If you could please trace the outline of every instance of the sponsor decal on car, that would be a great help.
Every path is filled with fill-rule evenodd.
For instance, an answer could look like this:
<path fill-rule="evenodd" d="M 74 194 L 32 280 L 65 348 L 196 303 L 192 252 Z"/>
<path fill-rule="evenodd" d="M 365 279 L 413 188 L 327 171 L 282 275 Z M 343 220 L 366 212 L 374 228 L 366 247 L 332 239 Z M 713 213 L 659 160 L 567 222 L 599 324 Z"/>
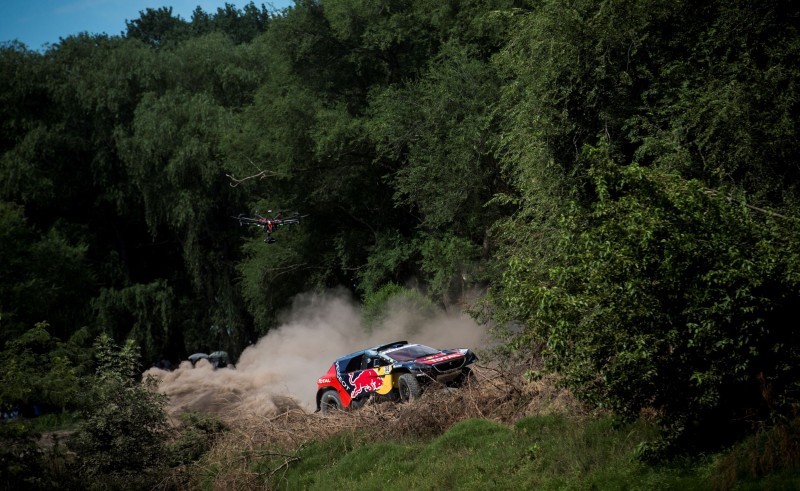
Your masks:
<path fill-rule="evenodd" d="M 422 363 L 429 364 L 429 365 L 439 363 L 457 358 L 464 356 L 463 354 L 459 353 L 452 353 L 454 354 L 438 355 L 440 354 L 432 355 L 417 360 Z"/>
<path fill-rule="evenodd" d="M 351 392 L 351 388 L 347 374 L 345 370 L 346 360 L 338 360 L 334 363 L 336 376 L 339 383 L 345 390 L 345 391 L 349 393 Z"/>
<path fill-rule="evenodd" d="M 375 391 L 383 385 L 383 380 L 379 375 L 375 369 L 369 369 L 358 372 L 350 373 L 349 378 L 350 383 L 353 388 L 351 394 L 351 398 L 355 398 L 362 394 Z"/>

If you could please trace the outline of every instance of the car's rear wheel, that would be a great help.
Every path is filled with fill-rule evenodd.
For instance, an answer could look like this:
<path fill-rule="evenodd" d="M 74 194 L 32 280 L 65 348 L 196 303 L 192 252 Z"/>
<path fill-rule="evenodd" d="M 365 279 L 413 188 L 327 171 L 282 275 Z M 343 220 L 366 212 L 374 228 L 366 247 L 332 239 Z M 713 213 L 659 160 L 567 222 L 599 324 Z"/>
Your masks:
<path fill-rule="evenodd" d="M 418 381 L 414 375 L 409 373 L 401 374 L 398 380 L 398 388 L 401 402 L 407 402 L 416 399 L 421 395 L 422 390 Z"/>
<path fill-rule="evenodd" d="M 323 393 L 320 399 L 320 409 L 323 414 L 328 414 L 344 410 L 341 399 L 336 391 L 337 390 L 330 389 Z"/>

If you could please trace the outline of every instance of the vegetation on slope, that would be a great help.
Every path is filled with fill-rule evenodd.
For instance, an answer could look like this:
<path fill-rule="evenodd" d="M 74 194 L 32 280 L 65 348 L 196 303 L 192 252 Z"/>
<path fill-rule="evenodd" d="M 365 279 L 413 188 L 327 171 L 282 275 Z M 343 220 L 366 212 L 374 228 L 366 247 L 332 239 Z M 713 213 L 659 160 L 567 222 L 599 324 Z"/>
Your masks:
<path fill-rule="evenodd" d="M 235 421 L 233 434 L 222 436 L 208 453 L 173 479 L 192 489 L 238 488 L 303 489 L 452 489 L 750 489 L 793 489 L 800 481 L 798 434 L 798 420 L 760 433 L 725 451 L 655 462 L 642 458 L 649 442 L 658 440 L 660 431 L 651 413 L 626 424 L 608 413 L 588 412 L 567 393 L 556 390 L 552 380 L 527 383 L 506 373 L 500 377 L 481 371 L 481 385 L 455 392 L 429 392 L 419 401 L 405 405 L 369 405 L 353 413 L 323 417 L 291 412 L 272 418 Z"/>

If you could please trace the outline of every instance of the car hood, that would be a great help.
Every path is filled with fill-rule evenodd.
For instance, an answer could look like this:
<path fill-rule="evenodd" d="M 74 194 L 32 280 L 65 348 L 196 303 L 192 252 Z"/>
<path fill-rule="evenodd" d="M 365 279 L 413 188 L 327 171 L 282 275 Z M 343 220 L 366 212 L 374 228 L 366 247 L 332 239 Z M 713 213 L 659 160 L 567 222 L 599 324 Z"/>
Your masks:
<path fill-rule="evenodd" d="M 415 359 L 414 362 L 430 365 L 437 364 L 456 359 L 466 356 L 466 350 L 463 351 L 459 350 L 447 350 L 439 353 L 428 355 Z"/>

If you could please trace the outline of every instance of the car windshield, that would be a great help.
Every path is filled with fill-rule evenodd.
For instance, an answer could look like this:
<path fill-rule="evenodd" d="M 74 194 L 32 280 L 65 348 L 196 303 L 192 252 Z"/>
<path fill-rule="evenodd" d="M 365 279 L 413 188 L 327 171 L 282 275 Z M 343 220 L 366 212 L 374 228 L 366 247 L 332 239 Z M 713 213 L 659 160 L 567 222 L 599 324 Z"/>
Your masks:
<path fill-rule="evenodd" d="M 440 353 L 440 350 L 439 350 L 422 345 L 410 345 L 412 346 L 407 346 L 385 353 L 385 355 L 396 361 L 409 361 L 428 355 Z"/>

